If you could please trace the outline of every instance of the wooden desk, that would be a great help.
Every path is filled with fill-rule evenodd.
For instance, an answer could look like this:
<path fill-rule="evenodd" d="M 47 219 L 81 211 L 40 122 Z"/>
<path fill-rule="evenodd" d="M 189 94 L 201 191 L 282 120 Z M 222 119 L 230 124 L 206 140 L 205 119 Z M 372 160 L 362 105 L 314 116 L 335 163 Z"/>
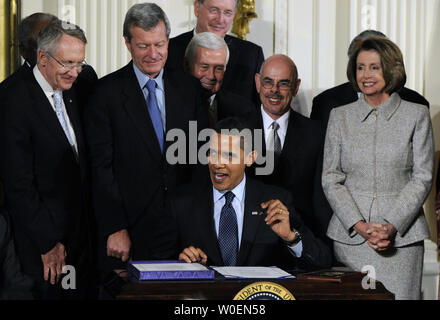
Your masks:
<path fill-rule="evenodd" d="M 394 295 L 386 290 L 382 284 L 377 281 L 375 290 L 363 290 L 361 283 L 361 277 L 358 279 L 348 280 L 342 283 L 327 282 L 307 280 L 300 281 L 295 279 L 247 280 L 233 280 L 229 279 L 211 280 L 187 281 L 156 281 L 132 282 L 124 279 L 116 289 L 106 290 L 112 297 L 118 300 L 185 300 L 189 299 L 194 300 L 232 300 L 242 289 L 251 284 L 257 282 L 273 282 L 281 285 L 291 292 L 294 296 L 296 300 L 390 300 L 394 299 Z"/>

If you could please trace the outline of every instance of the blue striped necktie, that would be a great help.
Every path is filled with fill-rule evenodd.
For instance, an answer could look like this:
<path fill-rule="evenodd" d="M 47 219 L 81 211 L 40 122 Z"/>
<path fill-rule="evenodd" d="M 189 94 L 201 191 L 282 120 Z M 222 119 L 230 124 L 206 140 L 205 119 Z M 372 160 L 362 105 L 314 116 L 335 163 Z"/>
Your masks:
<path fill-rule="evenodd" d="M 232 192 L 228 191 L 225 195 L 226 201 L 222 209 L 219 224 L 219 230 L 218 241 L 221 253 L 223 260 L 225 266 L 234 266 L 237 264 L 238 248 L 238 227 L 236 213 L 232 206 L 232 202 L 235 196 Z"/>
<path fill-rule="evenodd" d="M 161 151 L 163 152 L 164 142 L 164 131 L 161 114 L 160 110 L 158 106 L 156 94 L 156 82 L 151 79 L 147 81 L 146 87 L 148 90 L 148 95 L 146 100 L 148 109 L 158 141 L 160 146 Z"/>

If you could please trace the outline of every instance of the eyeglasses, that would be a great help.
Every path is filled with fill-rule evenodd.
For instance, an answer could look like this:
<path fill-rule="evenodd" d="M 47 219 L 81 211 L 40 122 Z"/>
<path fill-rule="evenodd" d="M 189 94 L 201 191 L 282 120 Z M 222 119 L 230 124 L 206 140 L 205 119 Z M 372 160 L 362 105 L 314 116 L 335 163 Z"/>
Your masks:
<path fill-rule="evenodd" d="M 203 3 L 202 2 L 202 6 L 204 6 L 208 11 L 210 15 L 220 16 L 220 15 L 222 12 L 224 16 L 228 18 L 230 18 L 234 17 L 235 13 L 233 10 L 227 10 L 221 11 L 219 8 L 215 7 L 209 7 L 209 8 Z"/>
<path fill-rule="evenodd" d="M 292 85 L 291 81 L 284 80 L 280 80 L 282 81 L 277 82 L 276 86 L 279 90 L 286 91 L 291 89 Z M 261 83 L 264 88 L 269 90 L 273 88 L 275 84 L 273 79 L 267 78 L 265 78 L 261 80 Z"/>
<path fill-rule="evenodd" d="M 84 60 L 83 62 L 78 64 L 68 63 L 63 63 L 58 60 L 48 52 L 47 51 L 48 56 L 49 56 L 53 59 L 62 67 L 66 70 L 71 70 L 76 69 L 80 71 L 86 66 L 87 66 L 87 64 Z"/>

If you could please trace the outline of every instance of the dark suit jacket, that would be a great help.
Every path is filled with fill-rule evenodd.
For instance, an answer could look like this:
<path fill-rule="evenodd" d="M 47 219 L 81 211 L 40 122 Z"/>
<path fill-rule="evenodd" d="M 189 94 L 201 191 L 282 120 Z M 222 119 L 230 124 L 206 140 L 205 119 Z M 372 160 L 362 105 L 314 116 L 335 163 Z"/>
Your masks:
<path fill-rule="evenodd" d="M 45 254 L 59 242 L 65 245 L 67 253 L 66 263 L 76 267 L 78 275 L 84 276 L 87 272 L 83 269 L 88 263 L 90 252 L 88 210 L 87 163 L 84 138 L 78 108 L 75 87 L 63 93 L 64 102 L 77 139 L 78 157 L 74 153 L 51 105 L 32 72 L 25 71 L 14 74 L 14 85 L 10 86 L 1 103 L 1 121 L 0 150 L 2 154 L 0 172 L 5 187 L 6 201 L 6 209 L 10 212 L 13 222 L 16 247 L 24 272 L 31 275 L 38 281 L 42 281 L 43 272 L 41 254 Z"/>
<path fill-rule="evenodd" d="M 330 113 L 333 108 L 346 105 L 354 102 L 358 100 L 358 95 L 349 81 L 338 86 L 329 89 L 316 96 L 313 100 L 311 115 L 312 119 L 321 121 L 326 130 Z M 429 102 L 417 92 L 407 88 L 403 88 L 399 93 L 400 97 L 404 100 L 420 104 L 425 105 L 429 108 Z"/>
<path fill-rule="evenodd" d="M 256 105 L 260 104 L 256 88 L 254 77 L 256 73 L 260 72 L 260 68 L 264 60 L 264 55 L 261 47 L 251 42 L 242 40 L 232 36 L 226 35 L 225 40 L 230 51 L 230 58 L 228 63 L 223 81 L 222 88 L 243 96 L 251 100 Z M 193 37 L 194 31 L 189 31 L 171 39 L 169 44 L 168 57 L 166 68 L 177 69 L 183 69 L 184 65 L 184 57 L 187 46 Z"/>
<path fill-rule="evenodd" d="M 127 229 L 131 238 L 133 259 L 151 259 L 156 239 L 151 235 L 156 226 L 156 221 L 159 217 L 158 210 L 163 207 L 166 194 L 178 185 L 189 181 L 191 173 L 190 165 L 169 165 L 161 152 L 143 94 L 136 77 L 131 61 L 127 66 L 99 80 L 95 91 L 91 97 L 85 111 L 85 121 L 92 167 L 93 200 L 100 242 L 98 257 L 102 270 L 107 271 L 125 266 L 120 261 L 106 256 L 106 243 L 108 236 L 123 229 Z M 163 75 L 165 91 L 166 119 L 166 133 L 173 129 L 179 129 L 188 134 L 190 120 L 198 121 L 198 129 L 208 128 L 207 110 L 201 99 L 200 86 L 197 80 L 179 71 L 172 72 L 166 70 Z M 166 142 L 165 151 L 169 148 L 172 142 Z"/>
<path fill-rule="evenodd" d="M 237 265 L 242 266 L 278 266 L 291 270 L 295 268 L 306 270 L 329 267 L 332 262 L 332 254 L 327 245 L 317 238 L 313 234 L 303 222 L 298 212 L 293 208 L 291 198 L 288 192 L 277 187 L 267 185 L 247 177 L 246 185 L 244 217 L 242 237 Z M 212 183 L 198 185 L 182 188 L 172 196 L 169 202 L 167 213 L 173 217 L 178 238 L 177 242 L 178 253 L 182 252 L 185 247 L 194 246 L 204 251 L 208 257 L 208 265 L 222 266 L 223 262 L 218 244 L 213 215 L 213 200 Z M 276 234 L 264 223 L 265 215 L 252 215 L 253 211 L 261 212 L 261 203 L 277 198 L 286 205 L 291 213 L 291 225 L 302 234 L 303 252 L 300 258 L 295 257 L 290 250 Z"/>
<path fill-rule="evenodd" d="M 323 144 L 324 134 L 319 122 L 311 120 L 292 110 L 291 109 L 286 136 L 282 152 L 278 160 L 276 161 L 274 170 L 272 174 L 264 176 L 260 175 L 254 177 L 264 183 L 275 185 L 287 189 L 291 194 L 295 208 L 301 212 L 303 219 L 309 228 L 314 231 L 316 235 L 327 241 L 329 239 L 325 236 L 327 227 L 332 215 L 331 207 L 329 205 L 322 189 L 321 181 L 323 154 Z M 263 120 L 260 111 L 256 128 L 263 129 Z M 265 140 L 263 136 L 263 150 L 258 151 L 265 156 L 266 152 Z"/>
<path fill-rule="evenodd" d="M 217 93 L 215 98 L 217 102 L 217 111 L 218 121 L 227 118 L 231 117 L 235 117 L 247 119 L 251 118 L 255 120 L 257 116 L 257 112 L 252 102 L 248 99 L 242 96 L 236 94 L 226 89 L 222 89 Z"/>
<path fill-rule="evenodd" d="M 31 292 L 33 284 L 31 279 L 22 273 L 20 263 L 15 251 L 15 247 L 11 231 L 9 220 L 1 208 L 0 217 L 0 300 L 34 299 Z"/>

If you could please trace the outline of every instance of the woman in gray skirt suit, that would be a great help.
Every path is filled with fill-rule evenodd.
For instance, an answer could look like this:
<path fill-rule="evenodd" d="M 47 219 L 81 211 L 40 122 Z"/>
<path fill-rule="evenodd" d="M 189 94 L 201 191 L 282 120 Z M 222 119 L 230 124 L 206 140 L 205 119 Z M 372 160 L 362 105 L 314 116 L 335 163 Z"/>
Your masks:
<path fill-rule="evenodd" d="M 434 166 L 434 145 L 430 115 L 427 107 L 402 100 L 397 92 L 403 87 L 407 80 L 401 51 L 393 42 L 385 38 L 374 37 L 362 42 L 350 58 L 347 70 L 348 78 L 356 89 L 361 92 L 359 100 L 351 104 L 333 109 L 331 113 L 326 138 L 322 182 L 325 193 L 334 212 L 327 233 L 333 241 L 336 260 L 360 272 L 365 266 L 390 291 L 395 294 L 396 299 L 420 299 L 424 249 L 423 240 L 430 236 L 422 207 L 432 186 Z"/>

